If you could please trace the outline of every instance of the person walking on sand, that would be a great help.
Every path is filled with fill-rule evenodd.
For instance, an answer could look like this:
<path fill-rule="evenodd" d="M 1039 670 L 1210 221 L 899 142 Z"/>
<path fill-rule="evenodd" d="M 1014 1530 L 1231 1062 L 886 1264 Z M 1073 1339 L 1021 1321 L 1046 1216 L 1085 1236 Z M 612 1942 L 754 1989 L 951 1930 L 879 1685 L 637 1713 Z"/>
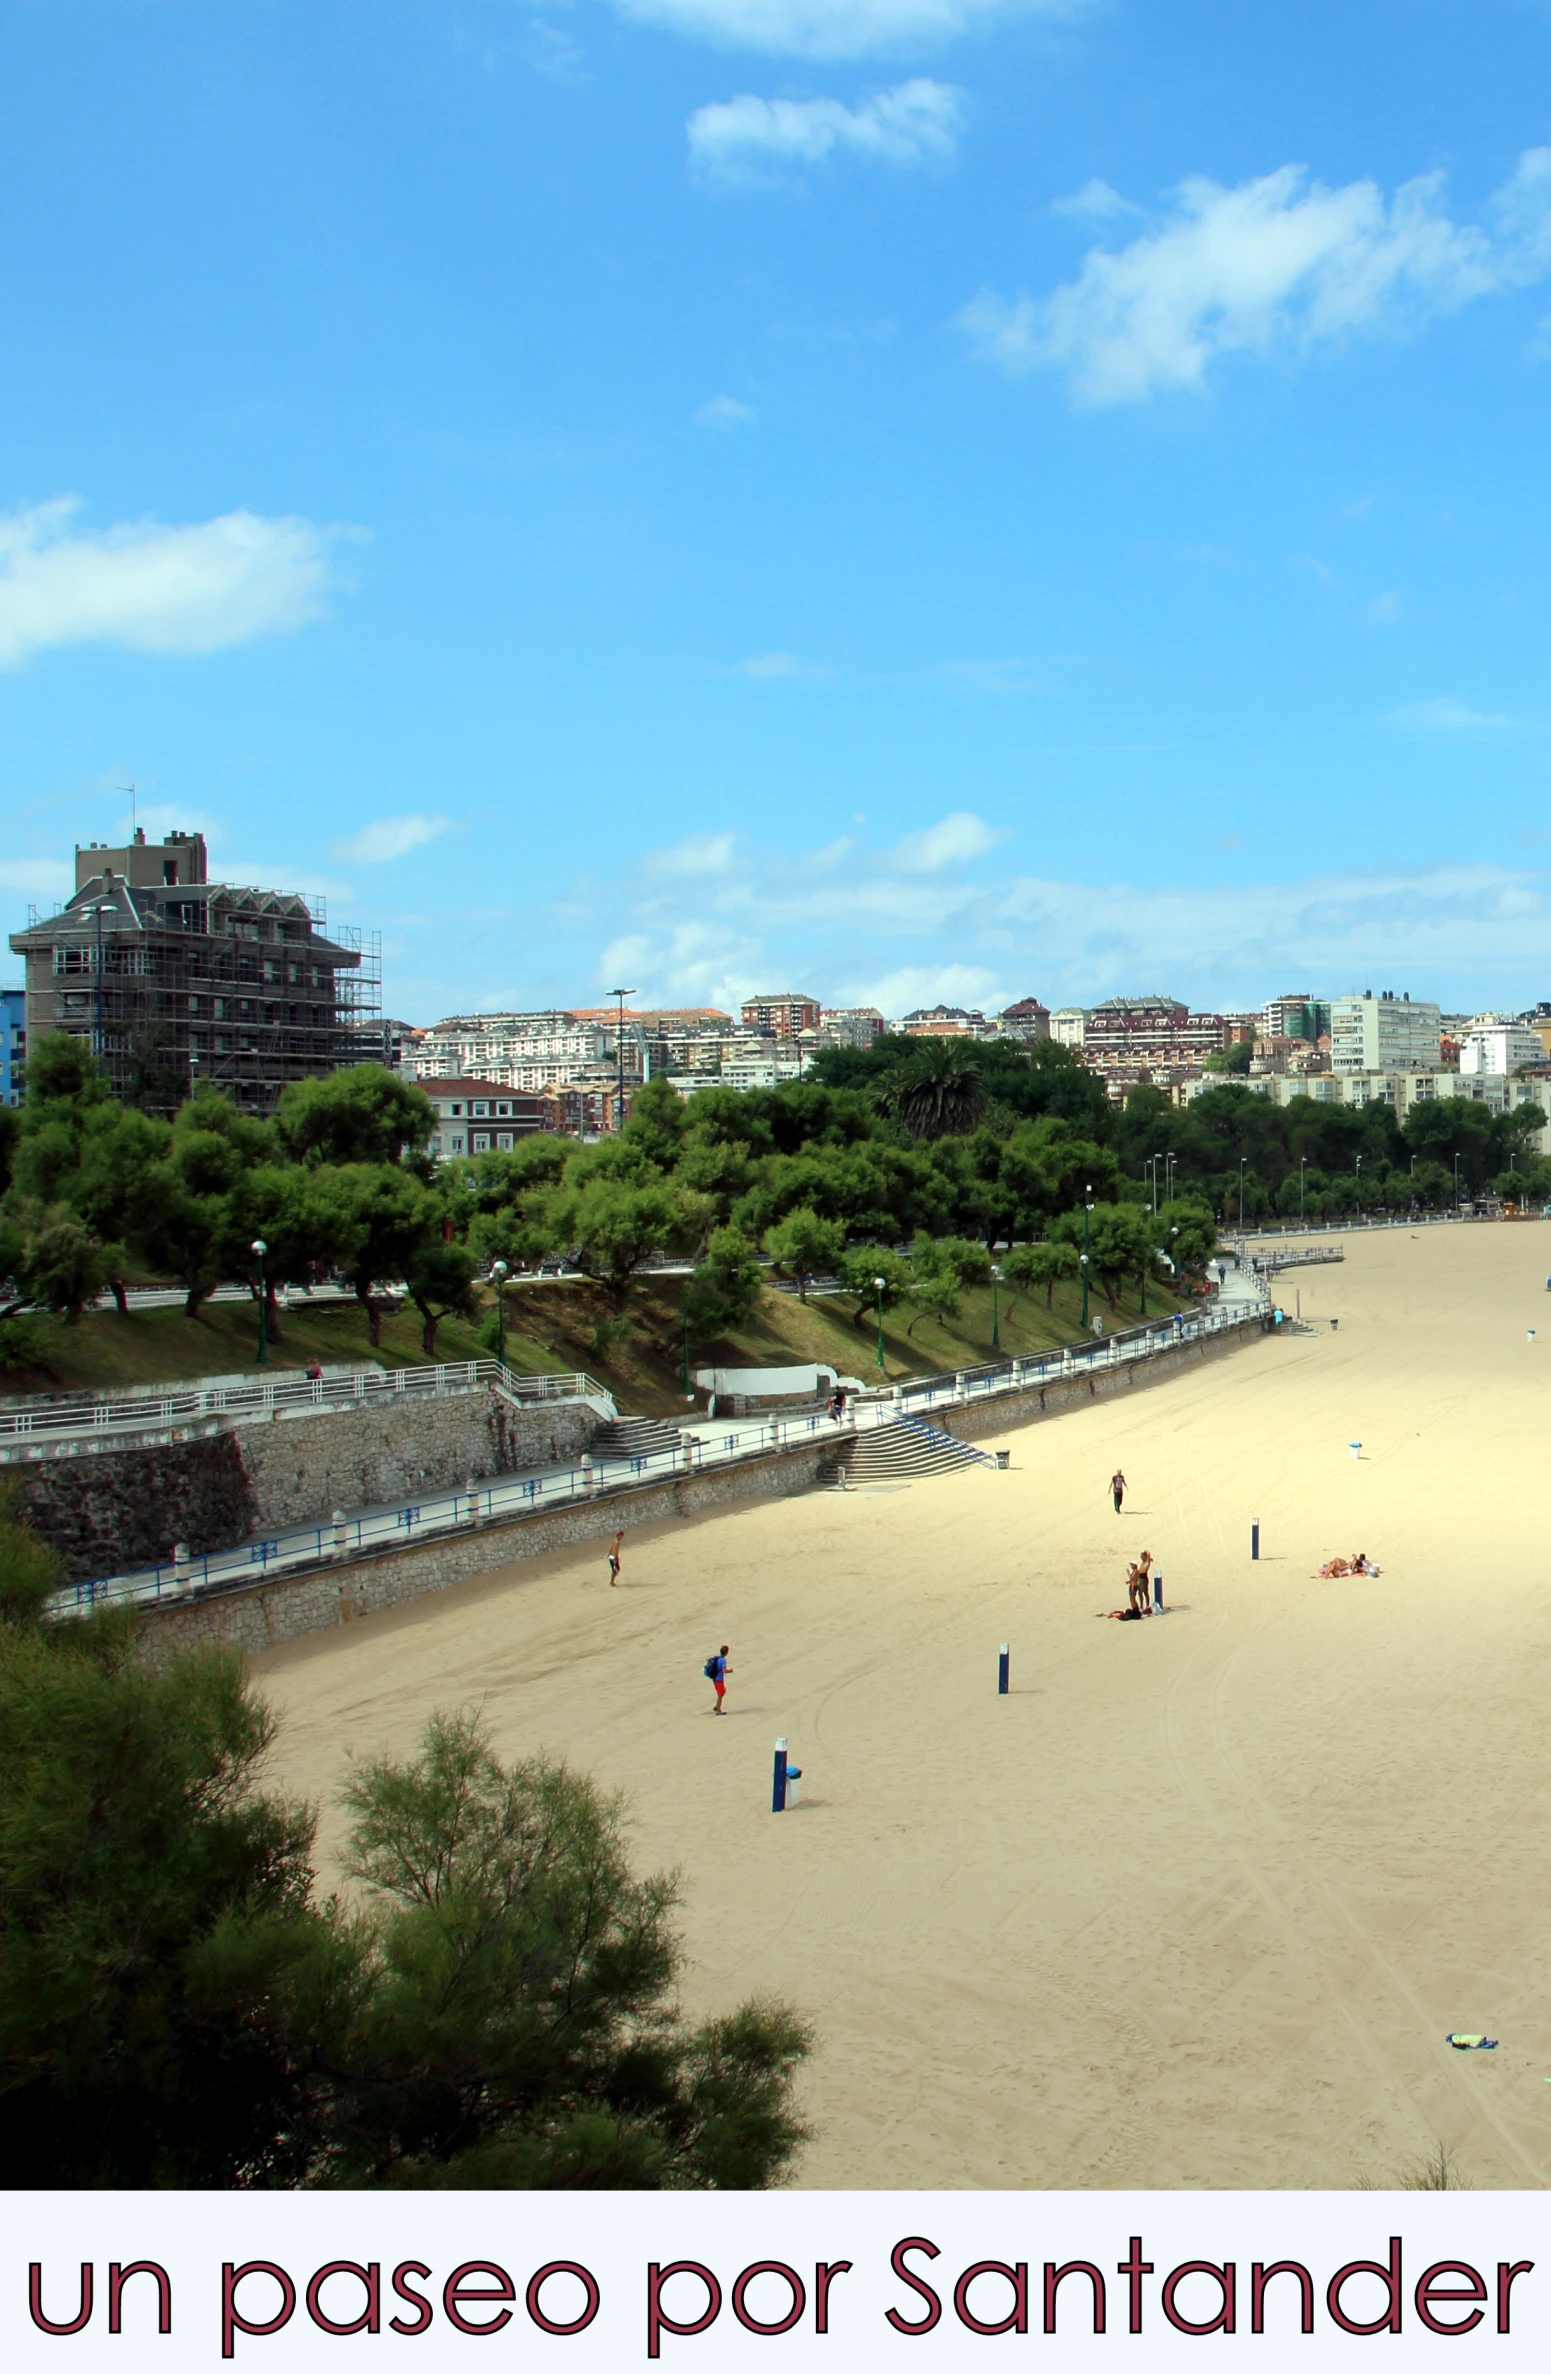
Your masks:
<path fill-rule="evenodd" d="M 713 1713 L 718 1716 L 725 1712 L 726 1679 L 731 1670 L 728 1660 L 729 1653 L 728 1644 L 722 1644 L 720 1650 L 707 1660 L 704 1670 L 707 1678 L 712 1682 L 716 1699 Z"/>
<path fill-rule="evenodd" d="M 1124 1494 L 1126 1487 L 1126 1480 L 1122 1471 L 1117 1468 L 1110 1481 L 1109 1489 L 1116 1515 L 1121 1513 Z"/>
<path fill-rule="evenodd" d="M 621 1566 L 621 1546 L 624 1536 L 624 1529 L 618 1529 L 614 1536 L 608 1554 L 608 1560 L 610 1587 L 617 1587 Z"/>

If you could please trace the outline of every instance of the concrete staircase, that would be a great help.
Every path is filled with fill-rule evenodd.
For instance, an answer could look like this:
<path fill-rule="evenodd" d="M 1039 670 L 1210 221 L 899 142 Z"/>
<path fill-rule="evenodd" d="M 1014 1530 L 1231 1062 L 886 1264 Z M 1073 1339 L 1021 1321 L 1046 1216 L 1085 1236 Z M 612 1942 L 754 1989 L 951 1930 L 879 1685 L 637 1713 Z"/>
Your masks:
<path fill-rule="evenodd" d="M 601 1427 L 589 1447 L 594 1460 L 646 1457 L 684 1450 L 683 1429 L 669 1421 L 632 1416 L 616 1418 Z"/>
<path fill-rule="evenodd" d="M 985 1453 L 945 1431 L 908 1416 L 856 1436 L 820 1472 L 823 1481 L 840 1486 L 887 1480 L 914 1480 L 921 1477 L 957 1472 L 973 1464 L 994 1469 L 996 1462 Z"/>

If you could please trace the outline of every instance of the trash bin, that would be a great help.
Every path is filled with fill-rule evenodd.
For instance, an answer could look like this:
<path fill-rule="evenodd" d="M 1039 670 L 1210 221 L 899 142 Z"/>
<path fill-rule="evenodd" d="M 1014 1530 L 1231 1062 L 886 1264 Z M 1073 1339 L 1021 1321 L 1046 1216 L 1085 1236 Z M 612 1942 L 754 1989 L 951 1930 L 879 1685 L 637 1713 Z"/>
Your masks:
<path fill-rule="evenodd" d="M 1010 1449 L 998 1449 L 995 1454 L 997 1469 L 1006 1471 L 1010 1465 Z"/>
<path fill-rule="evenodd" d="M 800 1804 L 801 1768 L 788 1766 L 786 1777 L 786 1809 L 791 1810 Z"/>

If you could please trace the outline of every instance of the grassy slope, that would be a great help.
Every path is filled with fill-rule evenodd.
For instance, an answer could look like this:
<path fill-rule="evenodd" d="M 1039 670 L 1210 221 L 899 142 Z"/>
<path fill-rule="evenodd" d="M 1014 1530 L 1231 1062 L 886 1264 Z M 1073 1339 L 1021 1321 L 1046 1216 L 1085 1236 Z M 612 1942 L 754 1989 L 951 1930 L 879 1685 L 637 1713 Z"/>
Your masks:
<path fill-rule="evenodd" d="M 507 1363 L 523 1373 L 584 1369 L 609 1386 L 623 1408 L 655 1416 L 682 1412 L 682 1279 L 670 1277 L 636 1288 L 622 1333 L 612 1331 L 596 1290 L 568 1282 L 525 1285 L 508 1290 Z M 251 1305 L 220 1304 L 191 1321 L 179 1310 L 91 1314 L 74 1327 L 47 1320 L 48 1367 L 0 1376 L 0 1388 L 9 1393 L 136 1384 L 254 1370 L 256 1319 Z M 819 1361 L 871 1383 L 878 1380 L 875 1319 L 848 1296 L 823 1296 L 803 1305 L 796 1296 L 766 1289 L 749 1324 L 732 1337 L 691 1347 L 691 1366 L 767 1366 Z M 284 1340 L 271 1348 L 270 1367 L 278 1373 L 299 1371 L 307 1362 L 412 1365 L 423 1362 L 420 1316 L 412 1308 L 383 1323 L 380 1351 L 371 1350 L 363 1317 L 352 1308 L 283 1316 Z M 909 1306 L 886 1315 L 884 1372 L 888 1378 L 979 1364 L 993 1358 L 990 1289 L 968 1292 L 960 1316 L 947 1327 L 923 1317 L 910 1334 Z M 999 1293 L 1001 1353 L 1031 1354 L 1079 1337 L 1080 1295 L 1071 1287 L 1058 1289 L 1050 1312 L 1042 1292 L 1018 1297 L 1010 1310 L 1007 1289 Z M 450 1361 L 476 1357 L 481 1350 L 475 1325 L 445 1320 L 438 1331 L 437 1358 Z M 1108 1329 L 1135 1322 L 1138 1312 L 1134 1288 L 1113 1313 L 1101 1295 L 1094 1301 Z M 1149 1288 L 1149 1314 L 1158 1315 L 1176 1306 L 1161 1288 Z"/>

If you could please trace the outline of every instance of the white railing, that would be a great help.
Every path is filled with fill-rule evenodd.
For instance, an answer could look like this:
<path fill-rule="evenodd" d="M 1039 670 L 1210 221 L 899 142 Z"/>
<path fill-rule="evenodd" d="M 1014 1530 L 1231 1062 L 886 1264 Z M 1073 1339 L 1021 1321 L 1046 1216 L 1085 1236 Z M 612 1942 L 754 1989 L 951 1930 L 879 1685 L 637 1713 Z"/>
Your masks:
<path fill-rule="evenodd" d="M 584 1399 L 614 1408 L 607 1390 L 583 1373 L 531 1374 L 512 1372 L 494 1359 L 392 1369 L 374 1367 L 327 1374 L 317 1380 L 290 1372 L 273 1378 L 201 1380 L 157 1391 L 132 1390 L 119 1399 L 90 1394 L 53 1398 L 35 1405 L 0 1408 L 0 1463 L 24 1454 L 25 1446 L 71 1439 L 85 1448 L 102 1447 L 103 1437 L 122 1438 L 211 1419 L 254 1420 L 311 1410 L 332 1412 L 470 1392 L 490 1385 L 518 1403 Z"/>
<path fill-rule="evenodd" d="M 1257 1323 L 1270 1305 L 1264 1299 L 1147 1324 L 1050 1353 L 914 1380 L 853 1400 L 839 1421 L 820 1411 L 753 1421 L 698 1421 L 680 1448 L 613 1458 L 585 1458 L 570 1466 L 527 1477 L 502 1478 L 424 1497 L 414 1504 L 323 1520 L 223 1551 L 71 1586 L 55 1597 L 59 1612 L 81 1612 L 106 1601 L 161 1601 L 249 1587 L 270 1577 L 581 1502 L 598 1496 L 829 1441 L 947 1408 L 1087 1376 Z M 497 1364 L 482 1362 L 464 1365 L 483 1372 Z M 558 1382 L 523 1377 L 522 1386 Z"/>

